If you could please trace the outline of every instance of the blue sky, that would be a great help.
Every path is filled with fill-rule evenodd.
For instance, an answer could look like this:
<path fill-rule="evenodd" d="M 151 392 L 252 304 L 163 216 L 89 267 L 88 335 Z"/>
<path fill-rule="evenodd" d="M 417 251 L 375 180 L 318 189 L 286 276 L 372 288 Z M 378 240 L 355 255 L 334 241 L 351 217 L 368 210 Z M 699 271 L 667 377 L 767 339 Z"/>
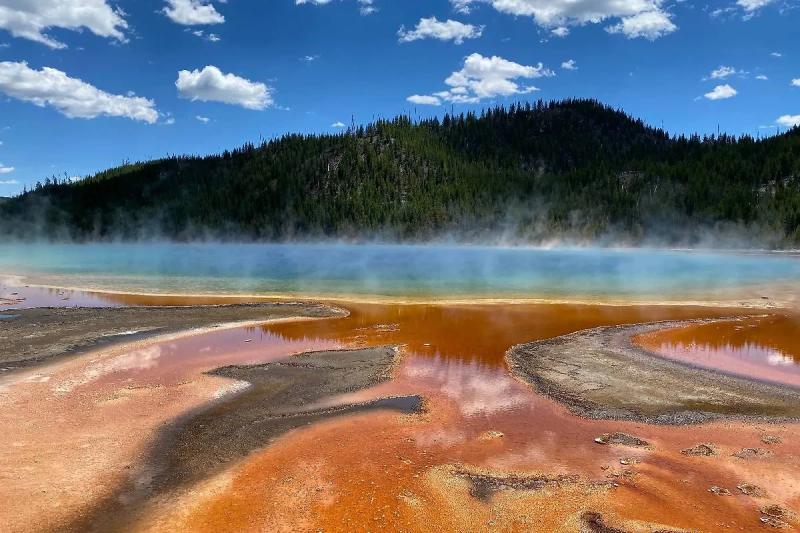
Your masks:
<path fill-rule="evenodd" d="M 147 159 L 172 154 L 206 154 L 290 132 L 336 132 L 335 124 L 361 123 L 407 111 L 423 116 L 526 100 L 591 96 L 675 133 L 723 131 L 767 135 L 800 120 L 800 5 L 794 0 L 659 1 L 655 0 L 349 0 L 0 0 L 0 195 L 10 195 L 49 175 L 83 176 L 128 160 Z"/>

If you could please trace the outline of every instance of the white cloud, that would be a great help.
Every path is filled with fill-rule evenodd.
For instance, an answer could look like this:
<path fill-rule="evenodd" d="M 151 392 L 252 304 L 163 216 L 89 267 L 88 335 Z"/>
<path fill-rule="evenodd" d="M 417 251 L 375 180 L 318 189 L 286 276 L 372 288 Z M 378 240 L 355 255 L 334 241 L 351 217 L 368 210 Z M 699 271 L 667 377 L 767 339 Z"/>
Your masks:
<path fill-rule="evenodd" d="M 483 26 L 476 26 L 469 24 L 465 24 L 454 20 L 438 21 L 435 17 L 421 18 L 414 30 L 407 30 L 402 26 L 398 32 L 400 42 L 410 42 L 430 38 L 446 41 L 451 40 L 456 44 L 462 44 L 465 39 L 474 39 L 481 36 L 484 28 Z"/>
<path fill-rule="evenodd" d="M 766 75 L 761 74 L 754 77 L 758 80 L 765 81 L 769 79 Z"/>
<path fill-rule="evenodd" d="M 758 10 L 772 3 L 775 0 L 737 0 L 736 4 L 743 9 L 748 12 L 753 12 Z"/>
<path fill-rule="evenodd" d="M 658 10 L 642 12 L 628 17 L 623 17 L 619 23 L 605 29 L 610 33 L 621 33 L 630 39 L 637 38 L 644 38 L 652 41 L 671 33 L 677 30 L 677 26 L 672 22 L 668 13 Z"/>
<path fill-rule="evenodd" d="M 554 36 L 563 38 L 564 37 L 568 36 L 570 32 L 569 28 L 563 26 L 559 26 L 559 27 L 554 28 L 551 32 Z"/>
<path fill-rule="evenodd" d="M 498 56 L 484 57 L 476 52 L 465 58 L 462 69 L 451 74 L 444 82 L 450 89 L 437 92 L 430 96 L 453 103 L 476 103 L 484 99 L 501 96 L 505 97 L 537 91 L 536 87 L 519 85 L 516 80 L 523 78 L 528 79 L 554 76 L 553 71 L 547 69 L 540 63 L 536 66 L 526 66 L 510 61 Z M 414 95 L 418 100 L 422 95 Z"/>
<path fill-rule="evenodd" d="M 791 85 L 795 87 L 800 87 L 800 78 L 796 78 L 791 81 Z"/>
<path fill-rule="evenodd" d="M 345 124 L 340 121 L 338 121 L 331 124 L 332 129 L 333 128 L 345 128 L 346 126 Z"/>
<path fill-rule="evenodd" d="M 53 68 L 45 67 L 40 70 L 30 69 L 26 62 L 0 62 L 0 91 L 10 97 L 29 102 L 41 107 L 51 106 L 69 118 L 95 118 L 102 115 L 106 116 L 123 117 L 152 124 L 157 121 L 159 115 L 152 100 L 130 94 L 123 96 L 105 92 L 79 79 L 69 77 L 63 72 Z"/>
<path fill-rule="evenodd" d="M 438 97 L 429 95 L 415 95 L 408 96 L 407 101 L 419 105 L 428 105 L 437 106 L 441 105 L 441 101 Z"/>
<path fill-rule="evenodd" d="M 576 64 L 576 60 L 570 59 L 569 60 L 562 62 L 561 67 L 562 69 L 569 70 L 578 70 L 578 68 Z"/>
<path fill-rule="evenodd" d="M 770 54 L 772 57 L 779 58 L 783 57 L 783 54 L 779 52 L 771 52 Z"/>
<path fill-rule="evenodd" d="M 195 116 L 196 120 L 197 120 L 205 124 L 209 123 L 210 122 L 210 118 L 204 116 L 198 115 Z"/>
<path fill-rule="evenodd" d="M 309 63 L 316 61 L 321 57 L 318 55 L 308 55 L 301 57 L 300 60 Z"/>
<path fill-rule="evenodd" d="M 776 124 L 789 128 L 796 126 L 800 126 L 800 115 L 783 115 L 776 120 Z"/>
<path fill-rule="evenodd" d="M 359 11 L 362 16 L 370 15 L 378 11 L 378 8 L 374 6 L 374 0 L 357 0 L 360 6 Z"/>
<path fill-rule="evenodd" d="M 45 33 L 48 29 L 57 28 L 79 31 L 84 28 L 96 35 L 125 42 L 124 30 L 129 26 L 123 18 L 124 14 L 120 9 L 111 7 L 106 0 L 0 0 L 0 28 L 8 30 L 13 36 L 38 42 L 55 49 L 66 48 L 65 44 Z"/>
<path fill-rule="evenodd" d="M 727 84 L 716 86 L 712 91 L 704 95 L 705 98 L 711 100 L 718 100 L 731 98 L 737 95 L 737 92 L 734 88 Z"/>
<path fill-rule="evenodd" d="M 175 23 L 183 25 L 199 25 L 218 24 L 226 22 L 224 16 L 219 13 L 211 2 L 204 0 L 166 0 L 166 5 L 163 9 L 162 12 Z"/>
<path fill-rule="evenodd" d="M 207 33 L 202 30 L 192 30 L 191 33 L 196 36 L 202 39 L 206 40 L 210 42 L 218 42 L 222 40 L 217 34 L 213 33 Z"/>
<path fill-rule="evenodd" d="M 714 70 L 704 79 L 708 80 L 719 79 L 724 79 L 732 75 L 739 73 L 734 67 L 725 66 L 721 66 Z"/>
<path fill-rule="evenodd" d="M 262 110 L 274 104 L 272 93 L 272 88 L 263 83 L 251 81 L 233 74 L 226 74 L 222 72 L 215 66 L 207 66 L 200 70 L 181 70 L 178 74 L 176 85 L 180 97 L 196 101 L 211 101 L 237 105 L 248 109 Z"/>
<path fill-rule="evenodd" d="M 449 0 L 457 12 L 470 13 L 473 4 L 486 3 L 503 13 L 518 16 L 530 16 L 541 27 L 554 30 L 554 34 L 560 36 L 566 35 L 560 28 L 600 23 L 618 18 L 618 23 L 607 28 L 610 33 L 622 33 L 630 38 L 643 37 L 652 40 L 672 32 L 678 29 L 670 19 L 670 14 L 662 9 L 663 0 Z"/>
<path fill-rule="evenodd" d="M 0 174 L 7 174 L 12 172 L 16 169 L 14 167 L 4 166 L 1 162 L 0 164 Z M 12 182 L 5 182 L 6 184 L 10 184 Z"/>

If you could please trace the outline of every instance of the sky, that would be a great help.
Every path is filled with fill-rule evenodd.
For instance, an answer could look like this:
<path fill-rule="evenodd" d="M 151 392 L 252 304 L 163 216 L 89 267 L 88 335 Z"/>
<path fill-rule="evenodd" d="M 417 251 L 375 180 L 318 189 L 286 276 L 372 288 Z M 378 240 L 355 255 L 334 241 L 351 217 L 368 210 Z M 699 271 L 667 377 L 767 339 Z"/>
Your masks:
<path fill-rule="evenodd" d="M 573 97 L 595 98 L 675 134 L 727 132 L 733 134 L 770 135 L 800 123 L 800 0 L 184 0 L 0 0 L 0 196 L 11 196 L 49 176 L 78 178 L 121 163 L 179 154 L 209 154 L 293 132 L 326 133 L 403 113 L 419 117 L 474 111 L 499 104 Z"/>

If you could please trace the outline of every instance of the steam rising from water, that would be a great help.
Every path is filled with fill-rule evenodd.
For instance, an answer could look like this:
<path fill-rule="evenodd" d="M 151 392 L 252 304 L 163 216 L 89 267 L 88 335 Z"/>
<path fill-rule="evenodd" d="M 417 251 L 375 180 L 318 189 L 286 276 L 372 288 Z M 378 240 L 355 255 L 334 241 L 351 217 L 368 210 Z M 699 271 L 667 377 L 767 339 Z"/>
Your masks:
<path fill-rule="evenodd" d="M 746 254 L 715 252 L 690 252 L 638 249 L 509 248 L 466 246 L 423 246 L 324 244 L 213 244 L 140 243 L 136 244 L 54 244 L 0 245 L 0 273 L 27 274 L 61 285 L 106 289 L 188 293 L 430 295 L 524 297 L 681 294 L 776 282 L 800 281 L 800 259 L 786 254 Z"/>

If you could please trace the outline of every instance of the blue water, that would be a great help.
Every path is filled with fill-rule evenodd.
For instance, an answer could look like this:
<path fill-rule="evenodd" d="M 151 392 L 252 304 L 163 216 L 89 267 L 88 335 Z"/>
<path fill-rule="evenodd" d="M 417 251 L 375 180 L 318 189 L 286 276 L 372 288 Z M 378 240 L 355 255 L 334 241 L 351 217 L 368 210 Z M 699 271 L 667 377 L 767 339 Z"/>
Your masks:
<path fill-rule="evenodd" d="M 619 295 L 623 296 L 683 294 L 775 282 L 800 282 L 800 258 L 789 255 L 692 252 L 645 250 L 492 248 L 484 247 L 316 244 L 269 245 L 259 244 L 162 244 L 0 245 L 0 273 L 28 273 L 63 284 L 97 288 L 167 292 L 332 294 L 389 295 L 464 295 L 517 297 L 542 297 Z"/>

